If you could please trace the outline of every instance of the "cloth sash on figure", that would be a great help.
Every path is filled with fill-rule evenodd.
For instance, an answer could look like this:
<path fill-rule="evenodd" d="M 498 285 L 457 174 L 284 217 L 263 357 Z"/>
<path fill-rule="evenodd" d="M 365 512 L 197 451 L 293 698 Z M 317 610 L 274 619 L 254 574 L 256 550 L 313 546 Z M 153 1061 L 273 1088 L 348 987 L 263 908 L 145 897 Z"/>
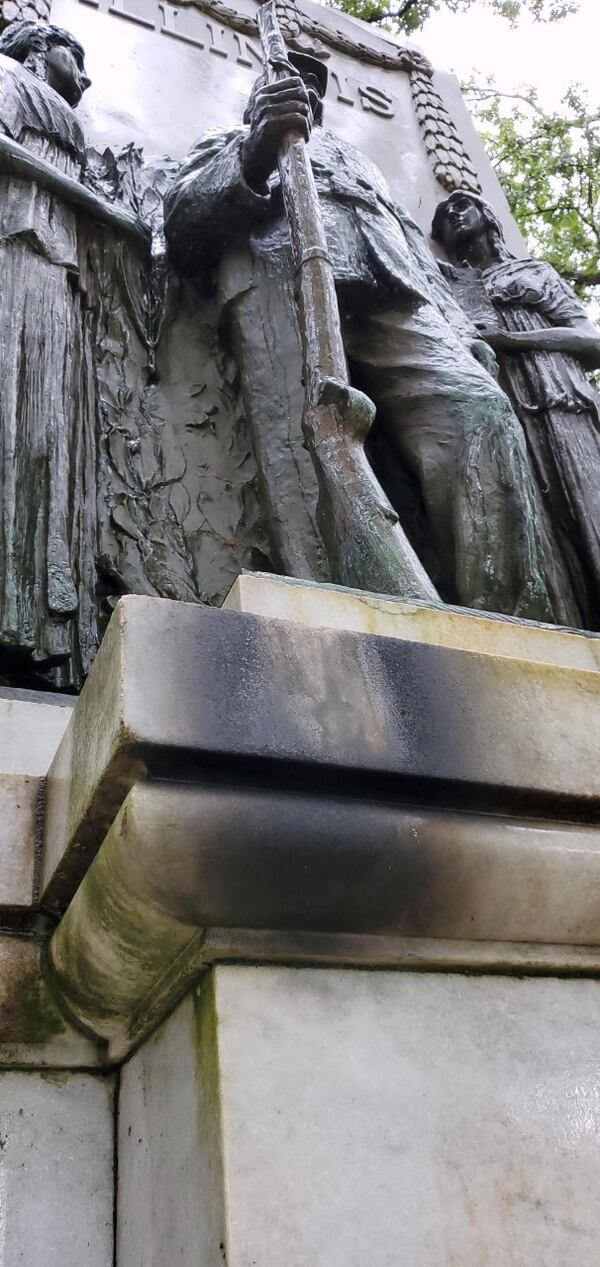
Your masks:
<path fill-rule="evenodd" d="M 51 87 L 15 61 L 0 55 L 0 125 L 6 134 L 26 147 L 31 154 L 44 160 L 60 171 L 79 181 L 85 160 L 83 133 L 71 109 Z M 31 248 L 53 263 L 75 271 L 77 266 L 76 213 L 63 202 L 60 216 L 55 216 L 56 195 L 47 192 L 35 183 L 0 175 L 0 240 L 24 238 Z"/>

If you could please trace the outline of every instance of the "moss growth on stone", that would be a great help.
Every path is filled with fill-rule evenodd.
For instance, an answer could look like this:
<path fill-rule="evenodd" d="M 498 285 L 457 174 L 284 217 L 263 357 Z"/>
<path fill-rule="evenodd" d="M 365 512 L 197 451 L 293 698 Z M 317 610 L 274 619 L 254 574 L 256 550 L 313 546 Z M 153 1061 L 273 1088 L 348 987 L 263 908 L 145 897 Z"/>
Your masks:
<path fill-rule="evenodd" d="M 35 979 L 29 981 L 18 991 L 18 995 L 10 1009 L 10 1018 L 7 1029 L 2 1036 L 2 1040 L 29 1044 L 46 1042 L 64 1032 L 68 1027 L 66 1020 L 61 1011 L 47 976 L 39 974 Z"/>

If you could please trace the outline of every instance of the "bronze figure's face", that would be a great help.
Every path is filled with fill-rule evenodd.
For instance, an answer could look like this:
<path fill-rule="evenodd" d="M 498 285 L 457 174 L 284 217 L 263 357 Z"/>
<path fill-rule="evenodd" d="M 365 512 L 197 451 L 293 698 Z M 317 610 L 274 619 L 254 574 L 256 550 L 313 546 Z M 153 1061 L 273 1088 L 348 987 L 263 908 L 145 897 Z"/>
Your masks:
<path fill-rule="evenodd" d="M 85 72 L 85 67 L 83 55 L 78 53 L 72 45 L 58 42 L 51 44 L 47 56 L 47 69 L 46 76 L 48 84 L 72 107 L 76 107 L 79 103 L 85 90 L 90 86 L 91 81 Z"/>
<path fill-rule="evenodd" d="M 468 194 L 458 191 L 447 199 L 444 207 L 443 218 L 443 234 L 444 242 L 450 254 L 460 254 L 460 249 L 466 247 L 475 239 L 486 232 L 486 221 L 479 202 Z"/>

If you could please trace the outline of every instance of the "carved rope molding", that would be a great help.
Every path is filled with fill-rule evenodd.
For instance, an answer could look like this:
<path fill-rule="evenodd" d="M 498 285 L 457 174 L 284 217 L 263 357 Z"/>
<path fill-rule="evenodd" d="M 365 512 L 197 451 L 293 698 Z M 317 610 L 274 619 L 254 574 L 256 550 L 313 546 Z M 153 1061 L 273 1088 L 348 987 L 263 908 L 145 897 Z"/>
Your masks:
<path fill-rule="evenodd" d="M 423 137 L 426 150 L 436 178 L 446 191 L 451 192 L 462 189 L 481 194 L 482 190 L 475 168 L 444 102 L 433 83 L 432 70 L 414 66 L 409 72 L 412 100 Z"/>
<path fill-rule="evenodd" d="M 11 22 L 24 19 L 31 20 L 48 21 L 50 17 L 50 10 L 51 0 L 2 0 L 0 8 L 0 32 Z"/>

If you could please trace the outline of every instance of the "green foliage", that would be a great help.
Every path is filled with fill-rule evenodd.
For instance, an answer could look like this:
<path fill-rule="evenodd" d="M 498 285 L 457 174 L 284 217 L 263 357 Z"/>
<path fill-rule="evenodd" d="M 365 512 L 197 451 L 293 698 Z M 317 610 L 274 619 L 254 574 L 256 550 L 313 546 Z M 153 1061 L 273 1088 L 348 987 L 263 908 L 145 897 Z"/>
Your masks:
<path fill-rule="evenodd" d="M 477 78 L 462 87 L 516 220 L 534 255 L 548 260 L 575 288 L 585 301 L 600 292 L 600 109 L 592 110 L 584 90 L 576 85 L 568 90 L 558 111 L 549 113 L 541 108 L 536 91 L 528 88 L 520 94 L 502 94 L 491 81 L 485 86 Z"/>
<path fill-rule="evenodd" d="M 476 2 L 481 4 L 481 0 L 392 0 L 388 3 L 384 0 L 336 0 L 335 6 L 352 15 L 369 22 L 382 23 L 384 27 L 396 33 L 413 33 L 421 29 L 427 19 L 436 13 L 445 10 L 455 14 L 463 13 L 471 9 Z M 555 21 L 577 11 L 580 0 L 483 0 L 484 5 L 492 12 L 505 18 L 513 25 L 523 16 L 533 17 L 536 21 Z"/>

